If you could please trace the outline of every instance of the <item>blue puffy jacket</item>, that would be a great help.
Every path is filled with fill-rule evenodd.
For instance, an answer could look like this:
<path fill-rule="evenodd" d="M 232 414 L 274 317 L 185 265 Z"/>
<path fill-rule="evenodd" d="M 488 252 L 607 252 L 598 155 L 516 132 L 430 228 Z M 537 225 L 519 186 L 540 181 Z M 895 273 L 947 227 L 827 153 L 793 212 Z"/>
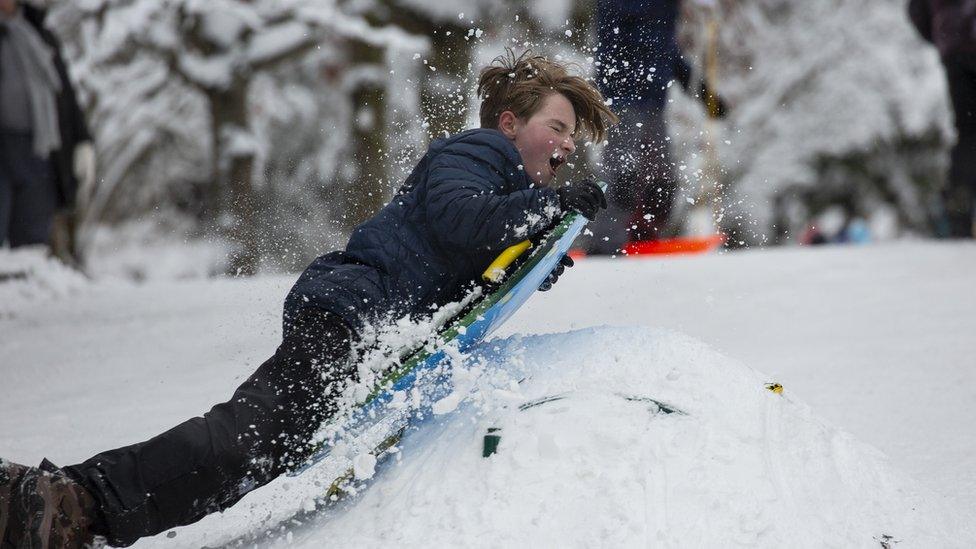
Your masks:
<path fill-rule="evenodd" d="M 366 326 L 385 323 L 407 316 L 418 318 L 429 314 L 439 306 L 461 298 L 500 251 L 548 227 L 560 213 L 557 193 L 552 188 L 535 188 L 522 166 L 521 156 L 514 144 L 496 129 L 476 129 L 435 141 L 391 201 L 374 217 L 355 228 L 345 250 L 328 253 L 314 260 L 300 277 L 285 300 L 284 325 L 287 334 L 291 322 L 304 307 L 315 307 L 338 314 L 360 335 Z"/>

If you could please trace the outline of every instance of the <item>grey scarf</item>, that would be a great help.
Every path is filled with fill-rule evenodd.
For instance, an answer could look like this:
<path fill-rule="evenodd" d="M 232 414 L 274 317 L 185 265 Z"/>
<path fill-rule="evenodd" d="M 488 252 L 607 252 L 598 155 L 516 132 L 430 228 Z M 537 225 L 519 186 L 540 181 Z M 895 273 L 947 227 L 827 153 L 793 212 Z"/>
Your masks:
<path fill-rule="evenodd" d="M 0 17 L 0 31 L 6 31 L 9 38 L 8 42 L 19 60 L 26 81 L 26 85 L 31 107 L 33 146 L 34 153 L 43 159 L 50 153 L 61 148 L 56 98 L 61 89 L 61 83 L 54 62 L 54 53 L 19 11 L 10 18 Z"/>

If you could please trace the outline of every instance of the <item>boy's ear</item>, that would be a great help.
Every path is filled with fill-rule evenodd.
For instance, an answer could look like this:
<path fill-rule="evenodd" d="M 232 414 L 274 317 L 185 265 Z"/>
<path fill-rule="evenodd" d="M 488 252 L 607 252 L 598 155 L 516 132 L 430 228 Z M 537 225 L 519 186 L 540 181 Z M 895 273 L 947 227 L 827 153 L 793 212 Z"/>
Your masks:
<path fill-rule="evenodd" d="M 517 116 L 511 110 L 506 110 L 501 113 L 499 117 L 498 128 L 508 139 L 515 139 L 520 122 Z"/>

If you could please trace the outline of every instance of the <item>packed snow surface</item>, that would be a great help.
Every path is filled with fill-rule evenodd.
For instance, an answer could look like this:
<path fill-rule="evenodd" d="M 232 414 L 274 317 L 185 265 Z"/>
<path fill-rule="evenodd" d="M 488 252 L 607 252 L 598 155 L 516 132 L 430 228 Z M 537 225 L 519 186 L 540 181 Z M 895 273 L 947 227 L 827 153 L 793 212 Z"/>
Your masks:
<path fill-rule="evenodd" d="M 976 326 L 972 273 L 976 266 L 976 245 L 902 243 L 860 248 L 796 249 L 660 260 L 584 260 L 551 291 L 537 296 L 503 328 L 501 335 L 452 365 L 457 389 L 398 444 L 396 452 L 378 463 L 359 453 L 259 489 L 225 513 L 141 542 L 137 546 L 190 547 L 215 546 L 241 539 L 273 545 L 407 546 L 782 546 L 905 547 L 976 547 L 971 512 L 976 476 L 968 460 L 976 448 L 971 426 L 976 419 L 976 345 L 970 336 Z M 280 336 L 280 303 L 293 278 L 164 282 L 81 281 L 23 260 L 25 274 L 0 285 L 0 372 L 3 379 L 0 456 L 31 463 L 45 456 L 60 464 L 73 463 L 103 449 L 146 439 L 228 397 L 235 386 L 272 352 Z M 279 520 L 312 506 L 332 477 L 350 465 L 364 490 L 280 528 Z M 69 291 L 23 291 L 42 272 L 48 287 L 69 281 Z M 497 453 L 483 459 L 484 437 L 489 427 L 500 428 Z M 782 396 L 765 389 L 774 380 L 786 386 Z"/>
<path fill-rule="evenodd" d="M 892 467 L 881 453 L 826 423 L 787 392 L 781 396 L 766 389 L 767 376 L 727 358 L 698 341 L 678 333 L 644 328 L 595 328 L 555 335 L 517 336 L 487 344 L 468 361 L 471 367 L 508 372 L 473 390 L 467 407 L 407 436 L 395 460 L 361 498 L 290 538 L 295 545 L 315 547 L 325 538 L 349 547 L 385 544 L 416 546 L 674 546 L 697 547 L 809 546 L 868 547 L 889 536 L 917 548 L 976 542 L 958 513 Z M 481 452 L 489 427 L 501 436 L 497 452 L 485 460 Z"/>

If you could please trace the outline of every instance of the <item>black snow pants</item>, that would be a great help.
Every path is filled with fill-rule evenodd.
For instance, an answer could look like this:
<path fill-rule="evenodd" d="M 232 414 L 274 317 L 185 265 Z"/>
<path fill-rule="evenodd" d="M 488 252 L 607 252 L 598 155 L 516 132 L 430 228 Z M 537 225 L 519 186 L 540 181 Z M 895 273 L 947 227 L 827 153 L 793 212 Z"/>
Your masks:
<path fill-rule="evenodd" d="M 615 129 L 604 152 L 604 164 L 610 183 L 607 193 L 608 209 L 587 227 L 592 236 L 581 240 L 588 253 L 604 255 L 617 254 L 628 242 L 661 238 L 670 235 L 666 232 L 679 182 L 673 170 L 667 137 L 666 117 L 663 106 L 632 106 L 620 112 L 621 122 Z"/>
<path fill-rule="evenodd" d="M 145 442 L 101 453 L 82 463 L 64 468 L 67 473 L 90 490 L 99 504 L 103 517 L 94 532 L 106 536 L 111 545 L 129 546 L 139 538 L 198 521 L 208 514 L 229 508 L 247 493 L 303 462 L 314 451 L 309 441 L 322 422 L 336 412 L 336 400 L 345 382 L 356 376 L 352 347 L 354 334 L 338 316 L 317 310 L 305 310 L 272 357 L 262 364 L 235 392 L 231 399 Z"/>

